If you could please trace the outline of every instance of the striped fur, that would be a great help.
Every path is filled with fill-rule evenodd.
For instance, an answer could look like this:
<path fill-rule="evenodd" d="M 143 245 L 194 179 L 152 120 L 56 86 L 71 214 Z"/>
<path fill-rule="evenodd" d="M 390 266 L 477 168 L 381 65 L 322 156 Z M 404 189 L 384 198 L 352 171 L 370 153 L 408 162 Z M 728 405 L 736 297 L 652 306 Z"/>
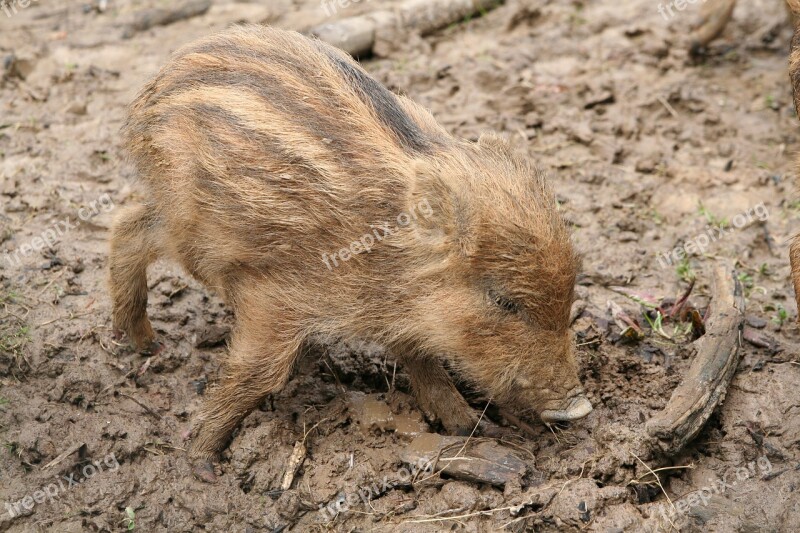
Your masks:
<path fill-rule="evenodd" d="M 192 455 L 209 458 L 223 445 L 231 430 L 265 395 L 281 388 L 302 345 L 314 337 L 367 338 L 384 343 L 405 361 L 421 408 L 453 431 L 471 429 L 476 418 L 443 370 L 442 359 L 500 403 L 518 400 L 524 409 L 557 409 L 581 390 L 568 325 L 578 261 L 546 180 L 533 166 L 514 157 L 506 143 L 491 135 L 474 144 L 450 137 L 425 109 L 381 86 L 347 55 L 325 44 L 294 33 L 243 25 L 182 48 L 132 103 L 124 137 L 147 194 L 147 202 L 124 211 L 114 227 L 110 265 L 115 325 L 143 349 L 154 341 L 146 314 L 146 265 L 157 257 L 171 258 L 226 299 L 238 316 L 223 381 L 213 391 L 199 414 Z M 324 254 L 338 251 L 424 203 L 431 212 L 333 269 L 321 261 Z"/>

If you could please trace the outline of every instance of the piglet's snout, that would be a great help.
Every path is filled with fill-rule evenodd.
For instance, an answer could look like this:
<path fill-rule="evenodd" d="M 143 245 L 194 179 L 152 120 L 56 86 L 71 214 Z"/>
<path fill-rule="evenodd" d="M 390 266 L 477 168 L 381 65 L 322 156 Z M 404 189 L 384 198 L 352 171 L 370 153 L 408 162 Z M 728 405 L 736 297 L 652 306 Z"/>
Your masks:
<path fill-rule="evenodd" d="M 542 411 L 540 414 L 541 419 L 546 423 L 567 422 L 578 420 L 587 416 L 593 409 L 592 405 L 582 393 L 566 400 L 562 409 L 550 409 Z"/>

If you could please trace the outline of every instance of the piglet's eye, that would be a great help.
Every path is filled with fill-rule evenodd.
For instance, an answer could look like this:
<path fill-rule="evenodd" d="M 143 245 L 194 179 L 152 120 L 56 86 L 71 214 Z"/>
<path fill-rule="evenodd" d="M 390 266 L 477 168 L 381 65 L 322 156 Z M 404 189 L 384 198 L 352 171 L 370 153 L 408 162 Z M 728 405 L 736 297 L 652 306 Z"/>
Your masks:
<path fill-rule="evenodd" d="M 519 307 L 516 302 L 504 296 L 494 292 L 490 292 L 489 296 L 497 307 L 498 307 L 504 311 L 511 313 L 515 313 L 519 311 Z"/>

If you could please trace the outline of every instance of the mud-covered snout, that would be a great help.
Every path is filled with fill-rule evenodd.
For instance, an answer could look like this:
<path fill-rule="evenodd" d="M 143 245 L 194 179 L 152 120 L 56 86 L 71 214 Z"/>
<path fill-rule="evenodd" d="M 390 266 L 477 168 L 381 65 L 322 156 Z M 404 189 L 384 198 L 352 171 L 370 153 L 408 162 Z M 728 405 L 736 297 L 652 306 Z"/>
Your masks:
<path fill-rule="evenodd" d="M 540 417 L 545 423 L 568 422 L 576 421 L 585 417 L 594 409 L 591 404 L 582 391 L 564 400 L 561 405 L 554 408 L 545 409 L 540 412 Z"/>

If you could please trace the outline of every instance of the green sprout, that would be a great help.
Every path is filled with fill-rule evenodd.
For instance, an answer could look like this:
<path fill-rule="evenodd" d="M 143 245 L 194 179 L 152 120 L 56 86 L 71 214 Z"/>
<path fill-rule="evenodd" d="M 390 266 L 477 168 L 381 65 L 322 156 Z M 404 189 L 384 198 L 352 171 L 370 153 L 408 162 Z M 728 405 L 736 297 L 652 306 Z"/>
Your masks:
<path fill-rule="evenodd" d="M 6 333 L 0 334 L 0 350 L 10 353 L 18 354 L 21 352 L 21 348 L 29 341 L 29 326 L 21 326 Z"/>
<path fill-rule="evenodd" d="M 135 529 L 135 512 L 133 508 L 129 506 L 125 508 L 126 518 L 123 519 L 123 523 L 126 527 L 129 532 Z"/>
<path fill-rule="evenodd" d="M 782 305 L 778 304 L 776 311 L 776 315 L 772 318 L 772 322 L 776 324 L 777 326 L 781 326 L 788 320 L 789 316 L 787 311 Z"/>
<path fill-rule="evenodd" d="M 657 310 L 656 318 L 652 320 L 646 312 L 644 315 L 644 317 L 650 326 L 653 331 L 664 338 L 670 341 L 674 339 L 664 331 L 663 326 L 663 316 L 661 312 Z"/>
<path fill-rule="evenodd" d="M 737 277 L 741 283 L 745 291 L 745 296 L 749 296 L 751 290 L 754 286 L 754 281 L 753 276 L 745 272 L 741 272 Z"/>
<path fill-rule="evenodd" d="M 722 227 L 726 227 L 729 225 L 727 220 L 723 218 L 718 217 L 705 207 L 703 203 L 699 201 L 699 214 L 706 218 L 709 223 L 715 226 Z"/>
<path fill-rule="evenodd" d="M 684 257 L 681 261 L 676 268 L 676 272 L 679 278 L 684 281 L 688 283 L 696 279 L 696 275 L 691 267 L 688 257 Z"/>
<path fill-rule="evenodd" d="M 664 216 L 659 213 L 656 209 L 652 209 L 650 215 L 653 221 L 656 225 L 661 225 L 663 224 L 665 220 Z"/>

